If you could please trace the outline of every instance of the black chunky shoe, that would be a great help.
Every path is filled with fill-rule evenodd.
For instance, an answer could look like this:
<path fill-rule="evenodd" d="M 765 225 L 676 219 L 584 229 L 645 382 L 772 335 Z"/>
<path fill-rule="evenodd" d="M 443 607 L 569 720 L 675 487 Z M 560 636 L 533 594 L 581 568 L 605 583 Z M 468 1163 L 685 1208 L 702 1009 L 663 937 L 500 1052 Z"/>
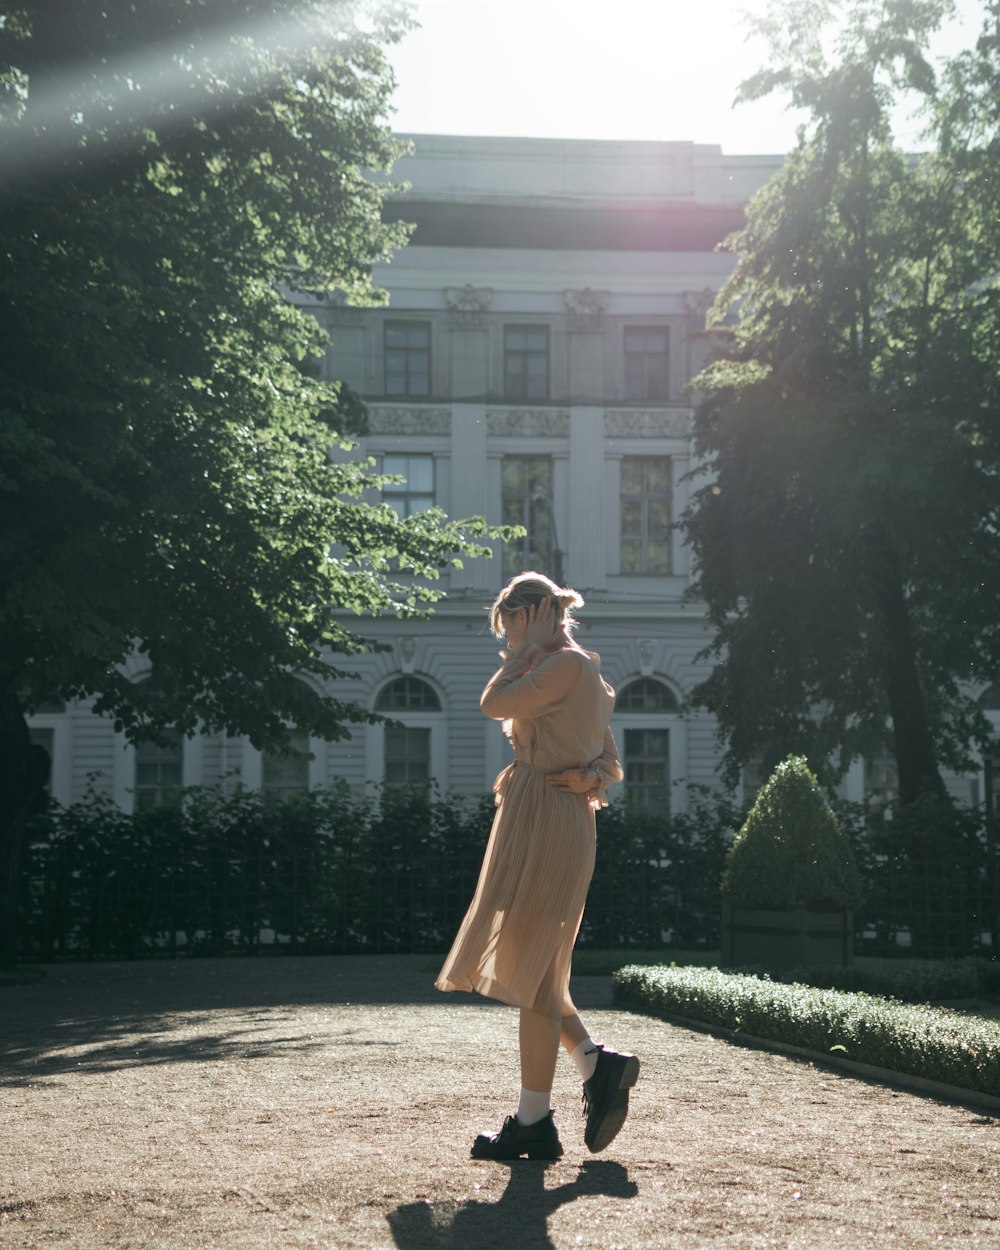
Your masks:
<path fill-rule="evenodd" d="M 591 1078 L 583 1083 L 583 1107 L 586 1118 L 585 1143 L 593 1154 L 606 1148 L 620 1132 L 628 1113 L 629 1089 L 634 1086 L 638 1078 L 640 1066 L 638 1058 L 633 1054 L 621 1053 L 598 1046 L 597 1066 Z"/>
<path fill-rule="evenodd" d="M 553 1160 L 562 1157 L 563 1149 L 556 1130 L 551 1110 L 541 1121 L 523 1127 L 514 1115 L 508 1116 L 499 1132 L 493 1135 L 481 1134 L 474 1141 L 471 1151 L 472 1158 L 497 1160 L 512 1160 L 526 1155 L 529 1159 L 540 1159 Z"/>

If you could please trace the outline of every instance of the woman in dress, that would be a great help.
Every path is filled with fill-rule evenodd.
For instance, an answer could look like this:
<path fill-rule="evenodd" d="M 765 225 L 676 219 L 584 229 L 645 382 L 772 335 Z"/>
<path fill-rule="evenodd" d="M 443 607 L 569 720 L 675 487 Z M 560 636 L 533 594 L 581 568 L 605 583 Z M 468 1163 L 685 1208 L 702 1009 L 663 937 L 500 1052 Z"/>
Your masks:
<path fill-rule="evenodd" d="M 435 985 L 442 990 L 473 990 L 519 1007 L 521 1090 L 518 1108 L 496 1133 L 477 1136 L 472 1148 L 473 1158 L 559 1158 L 563 1153 L 551 1112 L 551 1093 L 560 1040 L 583 1079 L 586 1145 L 594 1153 L 607 1147 L 620 1130 L 627 1115 L 629 1092 L 639 1073 L 638 1058 L 593 1043 L 568 993 L 572 954 L 596 857 L 595 810 L 607 805 L 606 788 L 622 779 L 622 769 L 609 724 L 615 694 L 601 676 L 599 657 L 574 643 L 572 609 L 582 606 L 582 596 L 530 571 L 512 579 L 493 603 L 489 620 L 495 636 L 507 638 L 502 665 L 482 692 L 481 707 L 487 716 L 502 721 L 517 758 L 495 781 L 497 809 L 475 894 Z"/>

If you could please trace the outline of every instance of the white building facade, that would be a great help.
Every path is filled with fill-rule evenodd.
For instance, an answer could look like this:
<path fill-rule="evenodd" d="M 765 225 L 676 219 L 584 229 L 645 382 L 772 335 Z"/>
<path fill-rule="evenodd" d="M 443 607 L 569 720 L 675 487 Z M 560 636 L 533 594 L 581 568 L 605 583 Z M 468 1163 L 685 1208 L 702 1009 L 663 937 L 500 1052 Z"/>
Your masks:
<path fill-rule="evenodd" d="M 361 626 L 390 649 L 342 661 L 363 679 L 340 691 L 403 725 L 358 727 L 345 742 L 302 741 L 312 759 L 288 760 L 263 756 L 243 740 L 203 736 L 165 747 L 131 747 L 86 705 L 40 708 L 30 727 L 53 756 L 52 794 L 63 803 L 82 797 L 88 785 L 108 791 L 125 809 L 162 802 L 177 786 L 234 784 L 285 792 L 342 778 L 354 784 L 435 780 L 443 791 L 482 794 L 510 756 L 499 727 L 480 715 L 478 695 L 498 661 L 485 610 L 511 573 L 537 568 L 584 594 L 579 641 L 602 655 L 604 675 L 619 692 L 613 727 L 623 755 L 630 798 L 646 805 L 683 811 L 691 784 L 716 785 L 719 747 L 710 715 L 681 710 L 685 697 L 706 674 L 696 657 L 710 639 L 701 606 L 686 597 L 693 570 L 677 523 L 691 492 L 691 400 L 685 386 L 706 361 L 705 313 L 733 262 L 717 245 L 742 222 L 746 202 L 779 166 L 778 157 L 725 156 L 718 147 L 693 144 L 414 136 L 414 153 L 400 161 L 393 176 L 412 187 L 388 211 L 416 224 L 412 242 L 374 275 L 391 296 L 387 307 L 368 310 L 332 304 L 315 311 L 332 336 L 326 373 L 348 383 L 368 405 L 369 429 L 358 450 L 406 480 L 385 495 L 403 515 L 436 503 L 450 515 L 525 525 L 525 539 L 445 575 L 446 596 L 428 622 L 382 620 Z M 866 787 L 860 764 L 846 779 L 848 797 L 862 798 Z"/>

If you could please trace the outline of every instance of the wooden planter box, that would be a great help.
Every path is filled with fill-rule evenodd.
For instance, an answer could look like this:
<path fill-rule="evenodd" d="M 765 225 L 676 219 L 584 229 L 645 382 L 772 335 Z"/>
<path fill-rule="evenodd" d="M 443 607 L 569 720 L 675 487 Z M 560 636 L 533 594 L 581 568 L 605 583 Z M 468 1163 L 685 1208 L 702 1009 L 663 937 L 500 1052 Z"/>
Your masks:
<path fill-rule="evenodd" d="M 782 974 L 795 967 L 850 966 L 853 960 L 853 911 L 812 911 L 805 909 L 762 909 L 736 908 L 724 901 L 722 913 L 722 948 L 721 963 L 723 967 L 758 966 L 777 974 Z"/>

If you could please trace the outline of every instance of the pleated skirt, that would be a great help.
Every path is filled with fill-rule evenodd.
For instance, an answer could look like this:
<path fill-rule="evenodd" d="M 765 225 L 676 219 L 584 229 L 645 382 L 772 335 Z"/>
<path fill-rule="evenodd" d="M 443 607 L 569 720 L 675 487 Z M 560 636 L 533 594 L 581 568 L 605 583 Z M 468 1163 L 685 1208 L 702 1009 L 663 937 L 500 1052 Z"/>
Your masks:
<path fill-rule="evenodd" d="M 567 794 L 546 783 L 546 772 L 519 761 L 501 774 L 496 786 L 498 805 L 474 897 L 435 984 L 438 989 L 472 991 L 519 1007 L 528 1008 L 554 1020 L 576 1012 L 569 993 L 571 960 L 594 867 L 596 840 L 594 812 L 584 795 Z"/>

